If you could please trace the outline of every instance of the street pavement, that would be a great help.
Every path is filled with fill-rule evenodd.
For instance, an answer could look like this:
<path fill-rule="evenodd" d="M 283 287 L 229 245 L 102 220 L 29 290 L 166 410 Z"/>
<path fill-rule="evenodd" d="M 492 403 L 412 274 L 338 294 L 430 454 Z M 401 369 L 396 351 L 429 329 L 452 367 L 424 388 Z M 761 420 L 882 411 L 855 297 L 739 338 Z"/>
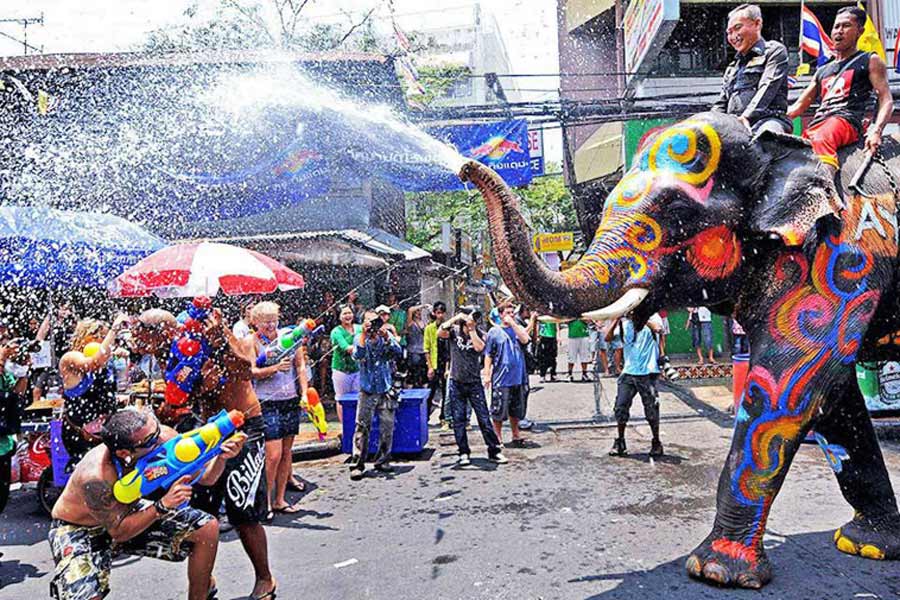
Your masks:
<path fill-rule="evenodd" d="M 731 421 L 723 411 L 731 400 L 727 388 L 719 386 L 662 393 L 664 459 L 649 459 L 649 429 L 637 417 L 628 431 L 629 458 L 608 457 L 615 427 L 594 423 L 594 385 L 589 383 L 540 384 L 534 376 L 529 416 L 537 422 L 526 449 L 508 449 L 509 465 L 488 464 L 478 432 L 469 432 L 474 445 L 473 466 L 459 469 L 451 435 L 433 428 L 427 452 L 397 463 L 399 473 L 350 482 L 343 456 L 295 464 L 297 472 L 311 484 L 302 497 L 303 512 L 279 517 L 267 528 L 272 569 L 279 582 L 279 599 L 623 599 L 812 598 L 817 599 L 900 598 L 900 565 L 842 555 L 833 547 L 832 532 L 852 516 L 818 447 L 802 447 L 773 509 L 765 542 L 775 570 L 775 580 L 761 592 L 722 590 L 689 580 L 682 568 L 687 554 L 707 535 L 714 515 L 716 484 L 730 439 Z M 52 565 L 46 540 L 48 520 L 40 514 L 33 492 L 16 492 L 0 523 L 0 599 L 46 598 Z M 187 567 L 148 559 L 121 558 L 115 562 L 111 597 L 131 600 L 185 598 Z M 215 573 L 222 599 L 243 598 L 252 589 L 252 571 L 234 532 L 223 534 Z M 900 490 L 900 446 L 885 449 L 895 488 Z M 615 392 L 615 380 L 604 378 L 602 410 L 607 415 Z M 633 414 L 641 414 L 639 400 Z"/>

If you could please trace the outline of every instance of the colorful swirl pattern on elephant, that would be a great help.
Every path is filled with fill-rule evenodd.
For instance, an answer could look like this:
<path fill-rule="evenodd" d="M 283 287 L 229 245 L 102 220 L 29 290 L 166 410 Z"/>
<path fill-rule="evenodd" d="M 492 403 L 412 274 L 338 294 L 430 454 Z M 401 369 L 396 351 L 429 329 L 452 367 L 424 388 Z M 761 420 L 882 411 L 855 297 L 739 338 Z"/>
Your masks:
<path fill-rule="evenodd" d="M 801 139 L 767 132 L 754 139 L 733 116 L 705 112 L 663 130 L 646 143 L 634 166 L 608 196 L 597 232 L 581 260 L 562 274 L 549 271 L 531 251 L 527 226 L 519 214 L 517 198 L 490 169 L 469 162 L 459 175 L 477 186 L 486 200 L 495 259 L 507 285 L 524 303 L 556 317 L 612 318 L 629 312 L 640 327 L 655 311 L 703 304 L 725 315 L 735 311 L 750 339 L 752 352 L 743 403 L 737 412 L 731 449 L 719 482 L 716 517 L 711 533 L 686 560 L 689 575 L 723 585 L 758 588 L 770 580 L 773 572 L 762 545 L 768 514 L 801 441 L 814 429 L 855 517 L 834 534 L 838 550 L 876 559 L 900 559 L 900 514 L 873 428 L 855 380 L 854 365 L 858 359 L 900 357 L 900 347 L 890 343 L 892 332 L 900 332 L 900 292 L 895 276 L 898 259 L 897 201 L 890 185 L 900 177 L 900 142 L 888 137 L 882 146 L 885 168 L 870 168 L 863 182 L 865 195 L 850 192 L 848 182 L 863 159 L 861 149 L 848 149 L 840 162 L 845 165 L 838 186 Z"/>

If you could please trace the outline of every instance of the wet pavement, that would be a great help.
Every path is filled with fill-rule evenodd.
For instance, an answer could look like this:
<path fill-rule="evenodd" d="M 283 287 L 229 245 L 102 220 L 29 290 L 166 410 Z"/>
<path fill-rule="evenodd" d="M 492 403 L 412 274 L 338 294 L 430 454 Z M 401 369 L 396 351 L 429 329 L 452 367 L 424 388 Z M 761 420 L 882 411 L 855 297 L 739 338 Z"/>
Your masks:
<path fill-rule="evenodd" d="M 852 516 L 818 447 L 803 446 L 772 512 L 766 543 L 775 571 L 775 580 L 761 592 L 720 590 L 688 579 L 682 567 L 687 554 L 707 535 L 714 514 L 716 481 L 730 440 L 730 420 L 722 410 L 729 404 L 729 390 L 721 386 L 662 394 L 664 459 L 649 459 L 649 429 L 636 418 L 628 432 L 629 458 L 606 456 L 615 435 L 613 426 L 592 424 L 595 386 L 588 383 L 539 384 L 535 377 L 529 416 L 538 422 L 525 449 L 508 449 L 509 465 L 488 464 L 478 432 L 470 432 L 474 465 L 459 469 L 451 434 L 432 429 L 429 449 L 419 457 L 397 462 L 398 474 L 350 482 L 342 456 L 296 464 L 297 471 L 312 484 L 301 500 L 305 510 L 296 515 L 279 515 L 267 530 L 273 571 L 279 580 L 279 599 L 339 599 L 376 598 L 484 599 L 805 598 L 900 598 L 900 566 L 841 555 L 831 543 L 832 531 Z M 40 514 L 33 492 L 17 492 L 0 521 L 0 598 L 46 598 L 51 561 L 45 537 L 48 523 Z M 113 598 L 136 600 L 186 597 L 185 565 L 127 558 L 117 561 L 111 580 Z M 252 570 L 234 533 L 223 534 L 216 570 L 221 599 L 243 598 L 252 586 Z M 900 489 L 900 446 L 892 442 L 885 451 L 896 489 Z M 615 387 L 614 379 L 603 379 L 602 410 L 607 413 Z"/>

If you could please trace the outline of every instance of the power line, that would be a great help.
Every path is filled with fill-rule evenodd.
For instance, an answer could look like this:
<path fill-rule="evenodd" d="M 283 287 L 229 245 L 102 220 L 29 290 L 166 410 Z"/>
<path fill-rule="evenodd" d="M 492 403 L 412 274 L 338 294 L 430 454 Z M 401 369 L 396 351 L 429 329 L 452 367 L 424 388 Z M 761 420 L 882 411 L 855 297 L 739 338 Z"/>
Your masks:
<path fill-rule="evenodd" d="M 13 23 L 21 26 L 23 33 L 23 39 L 19 39 L 11 35 L 4 32 L 0 32 L 0 36 L 6 38 L 23 45 L 24 54 L 28 56 L 29 50 L 39 53 L 43 53 L 43 46 L 39 47 L 31 45 L 28 41 L 28 26 L 36 24 L 39 25 L 44 25 L 44 14 L 42 11 L 39 17 L 13 18 L 6 18 L 0 19 L 0 24 L 7 23 Z"/>

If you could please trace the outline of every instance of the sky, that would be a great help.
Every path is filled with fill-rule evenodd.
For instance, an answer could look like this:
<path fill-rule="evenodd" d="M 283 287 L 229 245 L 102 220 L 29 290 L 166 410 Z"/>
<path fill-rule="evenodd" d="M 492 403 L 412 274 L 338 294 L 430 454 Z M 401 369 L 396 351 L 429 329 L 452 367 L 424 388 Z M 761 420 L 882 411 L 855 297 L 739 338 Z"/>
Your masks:
<path fill-rule="evenodd" d="M 183 12 L 194 5 L 201 15 L 214 15 L 218 0 L 4 0 L 0 4 L 0 19 L 44 17 L 43 25 L 28 25 L 28 44 L 42 48 L 45 53 L 90 52 L 119 52 L 137 50 L 150 31 L 173 27 L 188 21 Z M 505 2 L 485 1 L 480 2 L 482 11 L 496 16 L 514 73 L 555 73 L 559 70 L 556 31 L 556 0 L 506 0 Z M 348 22 L 347 12 L 357 17 L 373 7 L 381 25 L 386 26 L 391 3 L 399 25 L 409 31 L 431 27 L 436 23 L 470 21 L 475 0 L 317 0 L 312 0 L 303 13 L 316 22 Z M 530 100 L 555 98 L 558 77 L 520 79 L 520 87 L 537 90 L 523 92 L 523 99 Z M 23 45 L 6 38 L 4 34 L 23 40 L 23 28 L 20 24 L 0 22 L 0 56 L 23 54 Z M 562 155 L 558 130 L 551 130 L 545 133 L 546 156 L 550 160 L 559 162 Z M 264 6 L 271 0 L 259 0 Z"/>

